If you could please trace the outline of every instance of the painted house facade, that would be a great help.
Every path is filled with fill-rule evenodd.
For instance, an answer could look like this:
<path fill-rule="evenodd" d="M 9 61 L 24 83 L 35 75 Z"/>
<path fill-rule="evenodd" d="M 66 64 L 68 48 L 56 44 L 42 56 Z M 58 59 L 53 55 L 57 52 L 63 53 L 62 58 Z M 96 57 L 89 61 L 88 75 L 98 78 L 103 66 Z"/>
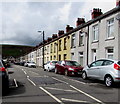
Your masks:
<path fill-rule="evenodd" d="M 101 9 L 97 8 L 94 8 L 91 15 L 91 20 L 87 22 L 85 22 L 84 18 L 78 18 L 76 22 L 76 26 L 75 28 L 71 27 L 68 24 L 66 27 L 66 33 L 63 32 L 65 31 L 58 31 L 58 34 L 53 34 L 52 39 L 48 38 L 48 39 L 44 45 L 44 63 L 51 60 L 59 60 L 57 61 L 64 60 L 75 60 L 81 64 L 83 66 L 84 66 L 94 61 L 95 60 L 102 58 L 108 58 L 118 60 L 120 60 L 120 15 L 120 4 L 116 6 L 116 7 L 109 11 L 103 14 Z M 38 66 L 42 66 L 43 64 L 43 46 L 41 43 L 35 50 L 35 51 L 28 54 L 28 60 L 33 60 Z"/>
<path fill-rule="evenodd" d="M 107 58 L 116 60 L 120 60 L 120 55 L 119 57 L 120 50 L 119 46 L 120 42 L 119 39 L 120 41 L 120 20 L 116 19 L 118 18 L 116 17 L 120 15 L 120 8 L 114 8 L 113 10 L 109 11 L 106 13 L 100 16 L 94 20 L 92 24 L 89 25 L 89 63 L 97 59 L 103 58 Z M 96 9 L 97 12 L 101 11 L 98 9 Z"/>

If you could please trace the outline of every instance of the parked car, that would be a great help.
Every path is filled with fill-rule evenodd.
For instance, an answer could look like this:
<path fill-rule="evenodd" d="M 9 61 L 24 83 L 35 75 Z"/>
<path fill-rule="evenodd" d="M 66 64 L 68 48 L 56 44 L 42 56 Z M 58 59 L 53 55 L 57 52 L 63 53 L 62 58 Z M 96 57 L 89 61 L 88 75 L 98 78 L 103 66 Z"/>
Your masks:
<path fill-rule="evenodd" d="M 25 62 L 24 65 L 26 67 L 28 67 L 28 63 L 31 63 L 29 61 L 27 62 Z"/>
<path fill-rule="evenodd" d="M 36 66 L 35 62 L 29 62 L 28 61 L 27 66 L 30 67 L 36 68 Z"/>
<path fill-rule="evenodd" d="M 24 66 L 25 62 L 26 61 L 21 61 L 20 64 L 22 66 Z"/>
<path fill-rule="evenodd" d="M 50 72 L 51 71 L 55 71 L 55 66 L 58 61 L 48 61 L 44 66 L 44 70 L 46 70 Z"/>
<path fill-rule="evenodd" d="M 2 84 L 1 88 L 2 86 L 2 94 L 6 93 L 7 91 L 8 93 L 9 87 L 9 79 L 8 72 L 4 65 L 6 64 L 1 60 L 0 61 L 0 80 L 2 81 L 1 85 Z"/>
<path fill-rule="evenodd" d="M 67 61 L 58 61 L 58 63 L 56 63 L 55 68 L 55 73 L 57 74 L 58 73 L 65 74 L 67 76 L 73 75 L 77 75 L 82 74 L 83 67 L 77 62 L 75 61 L 65 60 Z"/>
<path fill-rule="evenodd" d="M 97 60 L 93 62 L 89 65 L 86 66 L 83 70 L 82 77 L 83 79 L 92 78 L 104 81 L 106 86 L 110 87 L 111 86 L 115 83 L 113 82 L 120 82 L 120 61 L 117 61 L 109 59 L 99 59 L 101 60 Z"/>
<path fill-rule="evenodd" d="M 11 66 L 9 61 L 7 59 L 3 59 L 5 60 L 1 60 L 3 61 L 5 66 L 8 67 L 10 67 Z"/>

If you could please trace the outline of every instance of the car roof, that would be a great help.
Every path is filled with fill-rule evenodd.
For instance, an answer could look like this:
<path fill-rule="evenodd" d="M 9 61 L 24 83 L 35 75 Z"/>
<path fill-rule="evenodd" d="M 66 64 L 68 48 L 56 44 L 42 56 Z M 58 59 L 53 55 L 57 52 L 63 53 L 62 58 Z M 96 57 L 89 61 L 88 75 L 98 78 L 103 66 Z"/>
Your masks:
<path fill-rule="evenodd" d="M 102 58 L 95 61 L 103 60 L 107 60 L 115 62 L 119 62 L 116 60 L 104 58 Z"/>

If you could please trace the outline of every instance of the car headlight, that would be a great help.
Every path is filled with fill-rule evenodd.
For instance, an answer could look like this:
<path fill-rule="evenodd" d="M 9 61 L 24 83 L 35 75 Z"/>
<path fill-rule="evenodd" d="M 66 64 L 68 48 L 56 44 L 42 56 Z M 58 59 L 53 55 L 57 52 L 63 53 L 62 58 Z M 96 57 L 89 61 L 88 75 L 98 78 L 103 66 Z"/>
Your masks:
<path fill-rule="evenodd" d="M 74 69 L 70 68 L 69 69 L 69 70 L 74 71 Z"/>

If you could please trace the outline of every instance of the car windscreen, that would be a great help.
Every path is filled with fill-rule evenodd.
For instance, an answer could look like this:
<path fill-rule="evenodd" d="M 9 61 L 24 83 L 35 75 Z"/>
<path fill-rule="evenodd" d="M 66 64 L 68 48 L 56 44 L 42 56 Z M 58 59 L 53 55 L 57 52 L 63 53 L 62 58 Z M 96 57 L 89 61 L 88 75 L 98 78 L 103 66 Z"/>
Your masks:
<path fill-rule="evenodd" d="M 34 64 L 36 63 L 34 62 L 28 62 Z"/>
<path fill-rule="evenodd" d="M 53 61 L 51 62 L 55 65 L 57 62 L 58 61 Z"/>
<path fill-rule="evenodd" d="M 2 64 L 0 60 L 0 68 L 4 66 Z"/>
<path fill-rule="evenodd" d="M 118 61 L 118 65 L 120 65 L 120 61 Z"/>
<path fill-rule="evenodd" d="M 66 65 L 71 66 L 82 66 L 80 64 L 75 61 L 68 61 L 67 60 Z"/>

